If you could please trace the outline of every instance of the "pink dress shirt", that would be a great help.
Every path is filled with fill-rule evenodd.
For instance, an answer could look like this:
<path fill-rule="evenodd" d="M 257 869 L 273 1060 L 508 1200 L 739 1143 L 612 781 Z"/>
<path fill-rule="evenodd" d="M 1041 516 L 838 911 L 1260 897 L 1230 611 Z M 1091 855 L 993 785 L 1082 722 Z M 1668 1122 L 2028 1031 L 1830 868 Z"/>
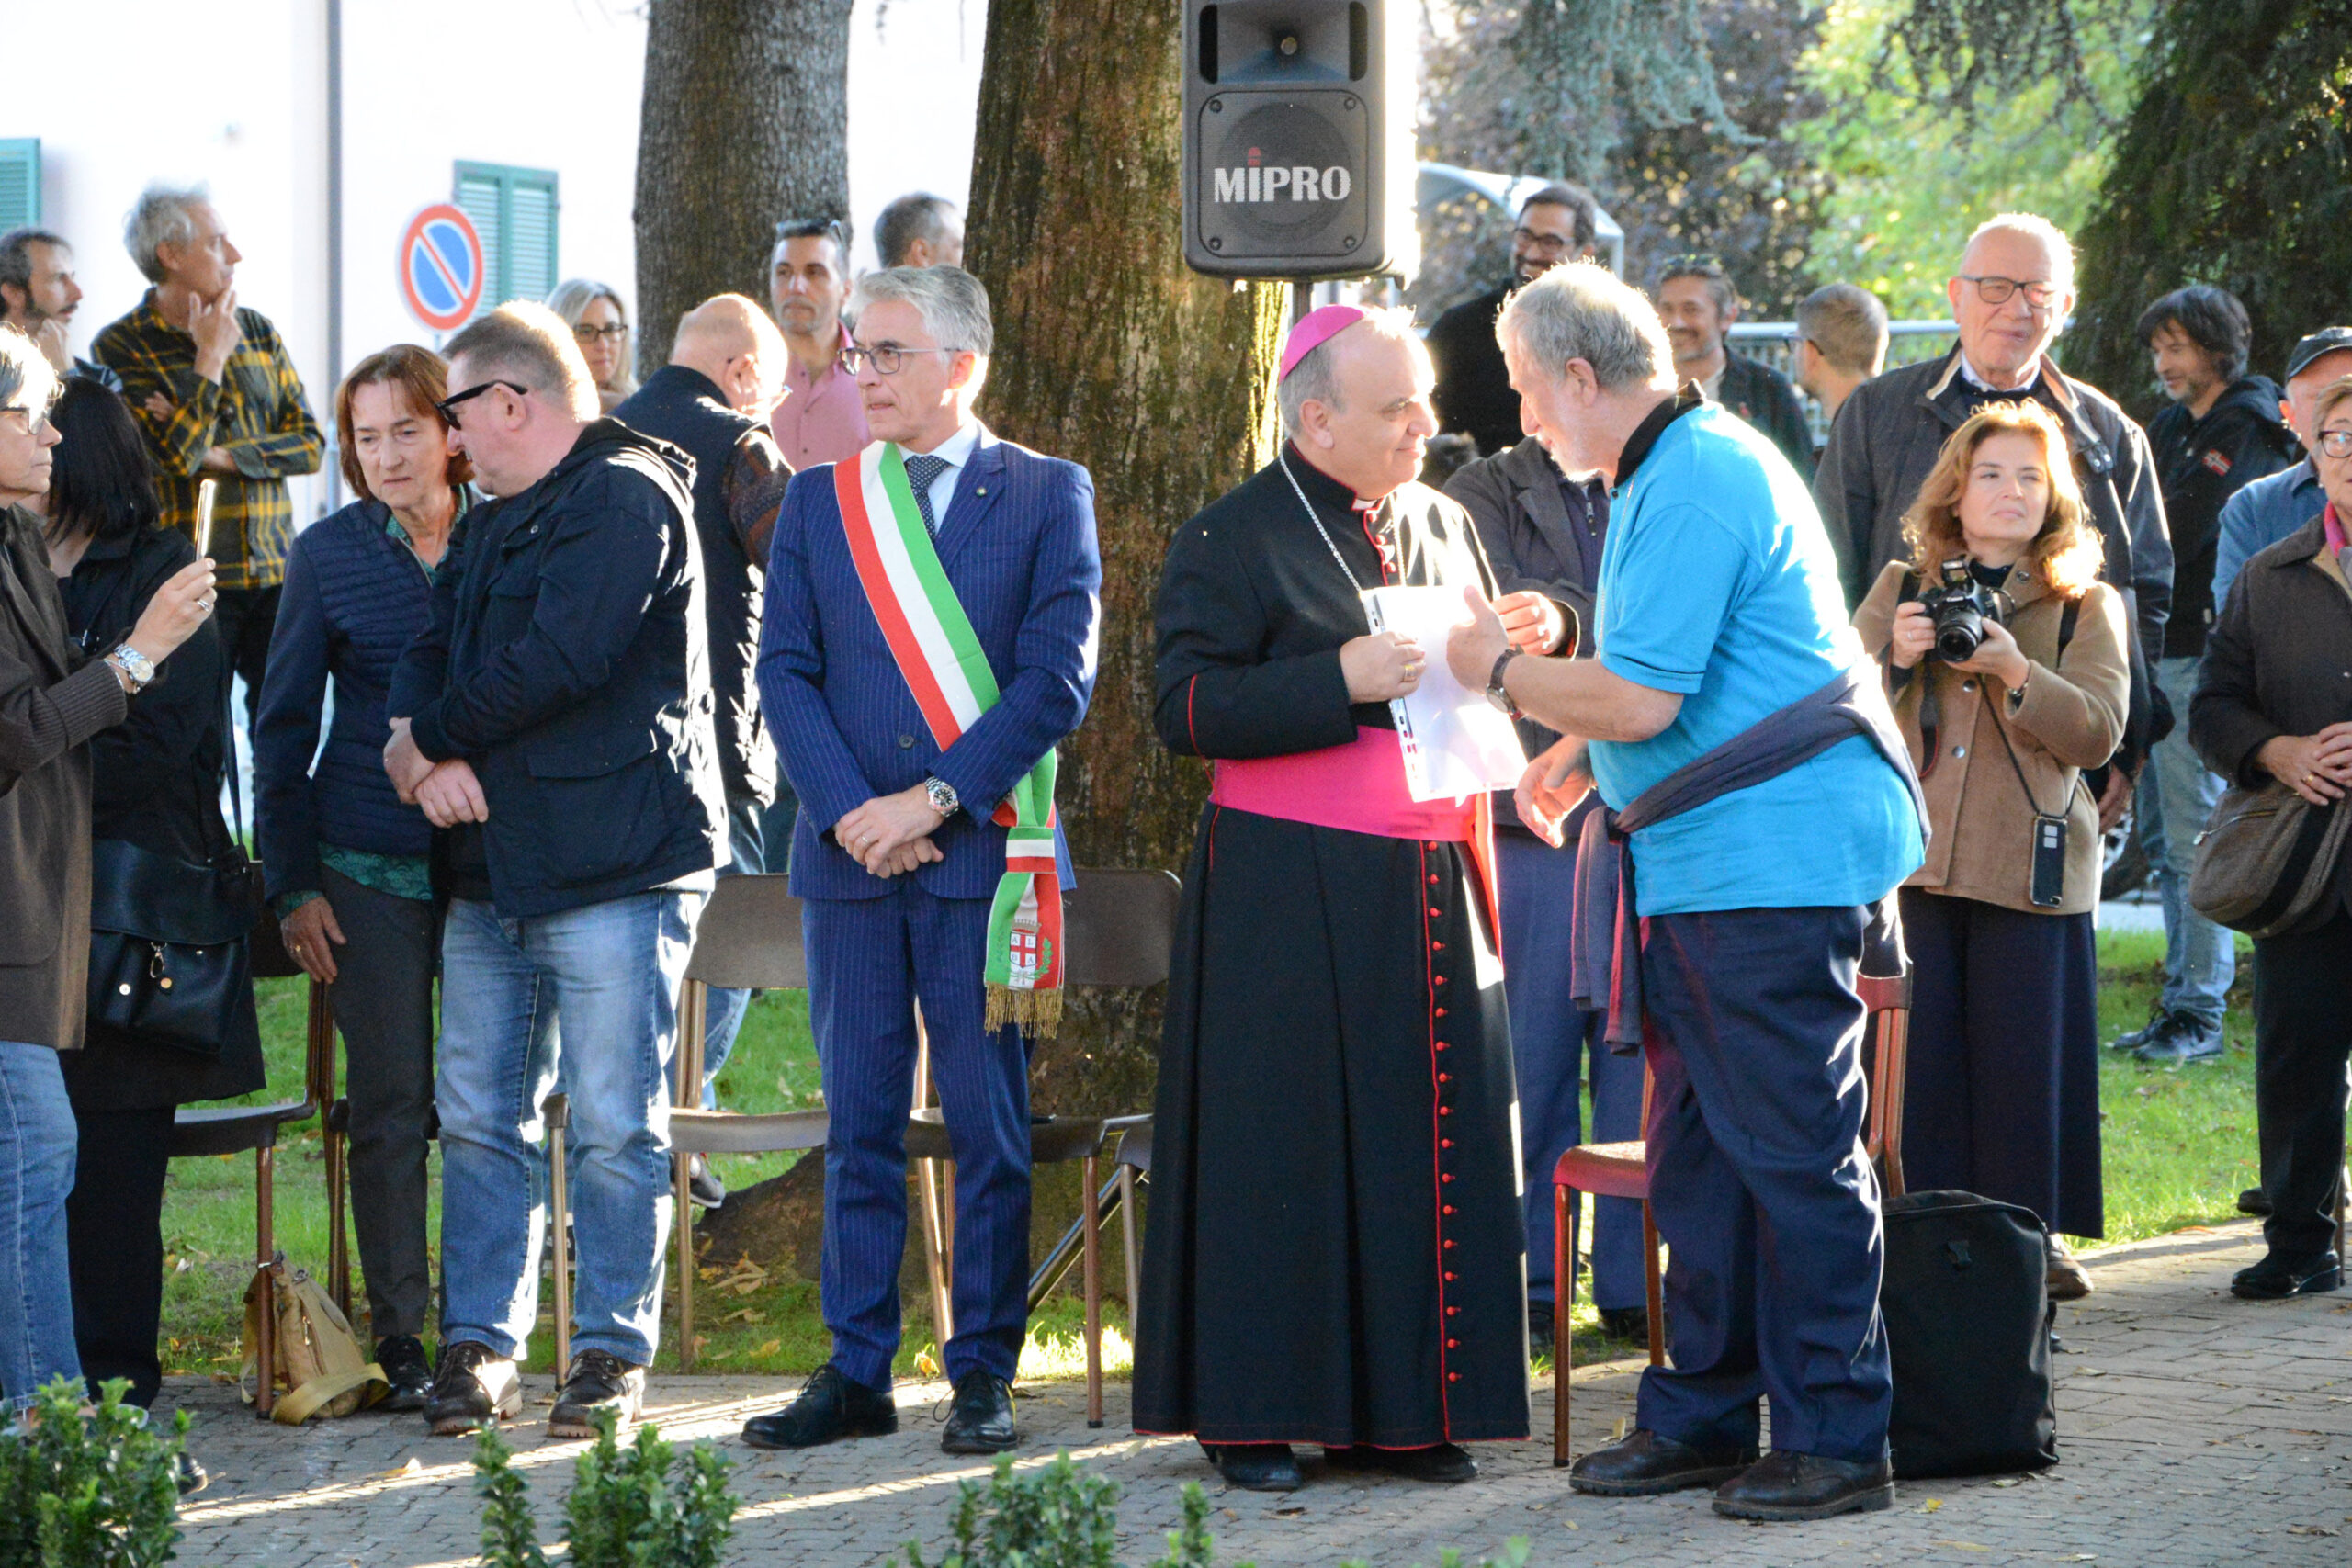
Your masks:
<path fill-rule="evenodd" d="M 780 449 L 796 472 L 855 457 L 871 440 L 856 383 L 836 365 L 828 366 L 820 376 L 811 378 L 797 355 L 787 357 L 786 382 L 787 394 L 776 406 L 772 416 L 772 432 Z M 840 329 L 840 344 L 847 347 L 853 341 L 845 325 Z"/>

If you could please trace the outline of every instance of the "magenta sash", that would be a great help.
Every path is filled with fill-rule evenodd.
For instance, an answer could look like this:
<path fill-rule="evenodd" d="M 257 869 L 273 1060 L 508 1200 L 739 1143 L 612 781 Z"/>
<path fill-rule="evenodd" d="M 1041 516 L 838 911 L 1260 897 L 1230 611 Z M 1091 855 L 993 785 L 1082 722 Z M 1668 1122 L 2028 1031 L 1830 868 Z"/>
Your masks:
<path fill-rule="evenodd" d="M 1351 744 L 1270 758 L 1216 761 L 1211 800 L 1221 807 L 1297 822 L 1384 837 L 1430 841 L 1467 842 L 1474 839 L 1476 800 L 1414 802 L 1408 792 L 1398 735 L 1392 729 L 1360 727 Z"/>

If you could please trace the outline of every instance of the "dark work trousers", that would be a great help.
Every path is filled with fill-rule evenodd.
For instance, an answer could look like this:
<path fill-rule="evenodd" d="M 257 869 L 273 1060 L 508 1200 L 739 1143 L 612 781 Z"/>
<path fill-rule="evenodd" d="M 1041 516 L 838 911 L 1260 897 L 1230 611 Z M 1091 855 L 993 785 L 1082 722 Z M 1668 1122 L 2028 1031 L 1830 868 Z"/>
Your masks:
<path fill-rule="evenodd" d="M 430 1319 L 431 1280 L 427 1249 L 427 1130 L 435 1101 L 434 991 L 441 923 L 435 905 L 369 889 L 322 864 L 322 889 L 347 942 L 334 951 L 338 972 L 329 994 L 345 1046 L 349 1111 L 349 1168 L 355 1231 L 375 1338 L 423 1335 Z"/>
<path fill-rule="evenodd" d="M 1583 1142 L 1580 1089 L 1589 1060 L 1595 1142 L 1628 1141 L 1640 1137 L 1641 1061 L 1611 1053 L 1600 1041 L 1602 1016 L 1580 1010 L 1570 998 L 1569 953 L 1576 855 L 1574 844 L 1555 849 L 1528 832 L 1498 825 L 1495 836 L 1503 928 L 1502 954 L 1521 1122 L 1529 1296 L 1539 1303 L 1555 1301 L 1553 1172 L 1563 1151 Z M 1591 1298 L 1602 1309 L 1623 1309 L 1645 1304 L 1645 1282 L 1640 1254 L 1640 1204 L 1631 1199 L 1596 1198 Z"/>
<path fill-rule="evenodd" d="M 224 658 L 233 674 L 243 678 L 246 687 L 246 734 L 252 733 L 269 648 L 281 595 L 281 584 L 257 588 L 217 590 L 217 603 L 211 618 L 217 628 Z"/>
<path fill-rule="evenodd" d="M 80 1132 L 74 1185 L 66 1205 L 67 1243 L 76 1344 L 84 1372 L 94 1395 L 103 1382 L 116 1378 L 130 1381 L 130 1403 L 149 1407 L 159 1391 L 162 1372 L 158 1348 L 164 1261 L 161 1214 L 175 1108 L 113 1111 L 75 1110 Z"/>
<path fill-rule="evenodd" d="M 2257 1122 L 2262 1184 L 2272 1208 L 2264 1231 L 2271 1253 L 2298 1259 L 2335 1247 L 2334 1201 L 2345 1155 L 2348 1055 L 2352 1055 L 2352 916 L 2340 908 L 2326 924 L 2308 933 L 2256 940 L 2254 946 Z"/>
<path fill-rule="evenodd" d="M 956 1166 L 953 1314 L 956 1332 L 943 1349 L 951 1380 L 980 1369 L 1011 1382 L 1026 1336 L 1031 1202 L 1029 1094 L 1026 1050 L 1017 1029 L 985 1030 L 984 967 L 990 898 L 938 898 L 902 876 L 881 897 L 803 901 L 811 1023 L 829 1120 L 820 1298 L 835 1365 L 852 1382 L 888 1390 L 901 1329 L 899 1282 L 908 1224 L 905 1134 L 916 1062 L 914 1007 L 921 1000 L 933 1073 Z"/>
<path fill-rule="evenodd" d="M 1860 1054 L 1866 1011 L 1854 987 L 1868 910 L 1833 906 L 1649 916 L 1642 957 L 1654 1099 L 1647 1134 L 1653 1215 L 1670 1253 L 1664 1296 L 1671 1365 L 1645 1371 L 1638 1398 L 1638 1426 L 1688 1444 L 1744 1445 L 1758 1440 L 1759 1395 L 1771 1400 L 1771 1448 L 1860 1462 L 1883 1459 L 1892 1399 L 1888 1350 L 1877 1303 L 1883 1259 L 1877 1183 L 1861 1145 L 1866 1097 Z"/>
<path fill-rule="evenodd" d="M 1900 895 L 1904 931 L 1914 971 L 1902 1150 L 1911 1190 L 1961 1190 L 2030 1210 L 2053 1232 L 2093 1239 L 2104 1235 L 2096 1003 L 2097 955 L 2093 916 L 2030 913 L 1915 888 Z"/>

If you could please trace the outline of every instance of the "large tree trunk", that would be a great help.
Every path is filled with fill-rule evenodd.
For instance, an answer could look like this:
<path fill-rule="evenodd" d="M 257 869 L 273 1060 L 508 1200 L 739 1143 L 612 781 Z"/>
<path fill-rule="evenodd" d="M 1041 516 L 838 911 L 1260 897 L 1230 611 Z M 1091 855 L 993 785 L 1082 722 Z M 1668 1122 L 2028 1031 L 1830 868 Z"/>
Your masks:
<path fill-rule="evenodd" d="M 638 318 L 636 338 L 639 377 L 666 363 L 679 316 L 714 294 L 735 290 L 765 304 L 775 223 L 785 217 L 848 217 L 846 75 L 852 0 L 650 0 L 636 191 Z"/>
<path fill-rule="evenodd" d="M 1207 777 L 1199 763 L 1172 757 L 1154 736 L 1152 603 L 1173 529 L 1265 460 L 1273 362 L 1285 292 L 1281 287 L 1235 287 L 1193 275 L 1183 266 L 1181 231 L 1181 10 L 1171 0 L 991 0 L 969 214 L 969 264 L 991 291 L 998 346 L 981 412 L 1007 437 L 1085 465 L 1093 476 L 1104 573 L 1100 675 L 1086 726 L 1063 747 L 1058 805 L 1079 864 L 1182 867 Z M 1159 1006 L 1102 1005 L 1080 992 L 1060 1036 L 1037 1053 L 1035 1090 L 1043 1109 L 1116 1113 L 1150 1108 Z"/>
<path fill-rule="evenodd" d="M 1004 437 L 1085 465 L 1092 475 L 1104 572 L 1100 673 L 1088 722 L 1062 749 L 1057 801 L 1078 864 L 1182 868 L 1206 786 L 1206 770 L 1161 748 L 1153 730 L 1152 600 L 1173 529 L 1270 457 L 1272 375 L 1287 290 L 1210 281 L 1183 267 L 1180 230 L 1181 15 L 1172 0 L 991 0 L 968 221 L 967 264 L 990 289 L 997 346 L 979 412 Z M 1149 1110 L 1154 1090 L 1161 1001 L 1075 992 L 1057 1036 L 1036 1052 L 1033 1096 L 1039 1110 L 1106 1113 Z M 713 1255 L 795 1256 L 809 1270 L 822 1160 L 810 1157 L 782 1179 L 736 1196 L 706 1227 Z M 1078 1213 L 1076 1167 L 1038 1170 L 1032 1249 L 1042 1256 Z M 907 1298 L 910 1324 L 930 1317 L 913 1269 Z"/>

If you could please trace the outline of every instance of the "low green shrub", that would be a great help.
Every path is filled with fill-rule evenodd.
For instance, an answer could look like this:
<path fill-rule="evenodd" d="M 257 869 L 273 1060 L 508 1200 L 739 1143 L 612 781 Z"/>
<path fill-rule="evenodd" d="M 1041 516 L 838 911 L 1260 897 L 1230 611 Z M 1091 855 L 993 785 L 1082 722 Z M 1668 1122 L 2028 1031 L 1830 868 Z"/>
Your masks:
<path fill-rule="evenodd" d="M 85 1388 L 79 1381 L 62 1377 L 42 1387 L 25 1420 L 0 1436 L 0 1568 L 141 1568 L 170 1562 L 181 1535 L 177 1520 L 176 1461 L 191 1420 L 179 1411 L 168 1438 L 153 1430 L 143 1409 L 123 1403 L 129 1382 L 118 1379 L 105 1383 L 98 1404 L 85 1415 Z"/>
<path fill-rule="evenodd" d="M 1114 1568 L 1116 1483 L 1079 1468 L 1062 1450 L 1050 1463 L 1025 1475 L 1015 1473 L 1010 1455 L 999 1458 L 988 1484 L 962 1482 L 950 1526 L 952 1547 L 935 1564 L 926 1562 L 917 1542 L 905 1543 L 908 1568 Z M 1151 1568 L 1216 1568 L 1214 1541 L 1207 1525 L 1210 1506 L 1200 1484 L 1187 1482 L 1182 1492 L 1182 1524 L 1166 1536 L 1169 1550 Z M 1477 1568 L 1527 1568 L 1530 1541 L 1515 1536 L 1510 1540 L 1500 1559 L 1483 1559 Z M 1442 1554 L 1440 1568 L 1464 1568 L 1461 1553 L 1450 1549 Z M 1369 1568 L 1360 1561 L 1342 1564 L 1342 1568 Z M 1256 1568 L 1247 1560 L 1226 1568 Z"/>
<path fill-rule="evenodd" d="M 738 1502 L 726 1484 L 729 1463 L 711 1444 L 696 1444 L 680 1467 L 675 1450 L 652 1425 L 642 1427 L 626 1448 L 617 1441 L 617 1419 L 608 1411 L 596 1416 L 600 1436 L 576 1461 L 574 1482 L 565 1506 L 570 1568 L 721 1568 Z M 481 1542 L 484 1568 L 547 1568 L 524 1481 L 512 1466 L 513 1451 L 492 1427 L 485 1425 L 478 1437 L 475 1462 L 484 1509 Z"/>

